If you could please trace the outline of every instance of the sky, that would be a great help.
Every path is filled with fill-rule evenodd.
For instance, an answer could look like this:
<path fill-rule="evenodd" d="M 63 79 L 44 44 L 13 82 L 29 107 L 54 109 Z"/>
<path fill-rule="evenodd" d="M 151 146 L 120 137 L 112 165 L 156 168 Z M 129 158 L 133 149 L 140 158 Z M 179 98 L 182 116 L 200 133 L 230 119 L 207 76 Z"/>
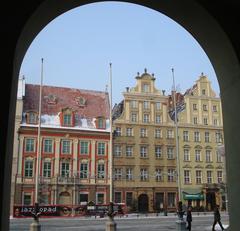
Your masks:
<path fill-rule="evenodd" d="M 166 94 L 170 94 L 172 87 L 172 73 L 171 69 L 174 68 L 175 82 L 178 90 L 183 92 L 192 86 L 203 72 L 211 81 L 213 90 L 219 95 L 219 87 L 215 72 L 205 52 L 194 38 L 180 25 L 168 17 L 154 10 L 136 4 L 116 2 L 103 2 L 88 4 L 71 10 L 61 15 L 49 23 L 37 36 L 33 41 L 26 53 L 20 71 L 20 78 L 24 75 L 27 83 L 36 84 L 40 84 L 41 72 L 41 60 L 43 57 L 43 84 L 46 85 L 84 89 L 102 91 L 106 91 L 106 84 L 109 89 L 110 67 L 109 63 L 112 63 L 112 100 L 113 104 L 118 103 L 123 99 L 122 93 L 128 87 L 133 87 L 137 84 L 135 78 L 138 71 L 141 75 L 146 67 L 149 74 L 154 73 L 155 79 L 155 86 L 160 90 L 166 90 Z"/>

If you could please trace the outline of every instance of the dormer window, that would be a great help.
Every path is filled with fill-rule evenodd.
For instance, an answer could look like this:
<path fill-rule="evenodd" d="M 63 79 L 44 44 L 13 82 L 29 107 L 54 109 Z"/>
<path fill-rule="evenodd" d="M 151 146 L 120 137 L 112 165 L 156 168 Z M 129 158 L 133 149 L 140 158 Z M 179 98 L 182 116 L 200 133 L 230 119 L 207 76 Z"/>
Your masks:
<path fill-rule="evenodd" d="M 106 122 L 104 118 L 102 117 L 98 117 L 96 123 L 96 128 L 101 129 L 105 129 L 106 127 Z"/>
<path fill-rule="evenodd" d="M 204 89 L 202 89 L 202 95 L 206 95 L 206 90 Z"/>
<path fill-rule="evenodd" d="M 64 109 L 62 110 L 61 119 L 61 125 L 63 126 L 67 126 L 67 127 L 75 125 L 74 124 L 74 118 L 73 114 L 74 115 L 72 110 L 69 108 Z"/>
<path fill-rule="evenodd" d="M 86 99 L 83 97 L 76 97 L 75 100 L 78 105 L 78 106 L 83 107 L 86 105 Z"/>
<path fill-rule="evenodd" d="M 30 124 L 37 124 L 38 120 L 38 116 L 36 112 L 28 112 L 26 118 L 26 122 Z"/>
<path fill-rule="evenodd" d="M 144 83 L 142 87 L 143 92 L 146 93 L 150 92 L 150 88 L 149 84 Z"/>

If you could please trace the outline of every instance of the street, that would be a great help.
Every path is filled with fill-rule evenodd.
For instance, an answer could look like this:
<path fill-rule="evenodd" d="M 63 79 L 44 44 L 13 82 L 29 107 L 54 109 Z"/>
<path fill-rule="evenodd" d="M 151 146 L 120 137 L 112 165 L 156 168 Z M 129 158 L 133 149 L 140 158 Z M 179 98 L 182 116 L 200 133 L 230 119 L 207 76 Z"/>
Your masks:
<path fill-rule="evenodd" d="M 152 215 L 144 216 L 146 215 L 141 215 L 137 217 L 137 215 L 130 215 L 127 217 L 116 217 L 115 220 L 117 224 L 117 230 L 120 231 L 153 231 L 160 230 L 164 231 L 169 230 L 176 230 L 176 222 L 177 218 L 174 214 L 170 214 L 167 216 L 159 215 L 161 216 Z M 60 231 L 64 230 L 73 231 L 105 231 L 105 225 L 108 218 L 99 218 L 91 217 L 87 218 L 76 218 L 40 218 L 41 231 Z M 193 214 L 192 231 L 196 231 L 211 230 L 213 220 L 213 216 L 210 212 L 210 214 L 200 214 L 202 215 Z M 28 231 L 33 219 L 31 218 L 15 218 L 10 220 L 10 231 Z M 222 223 L 226 229 L 228 225 L 228 216 L 223 213 L 222 216 Z M 217 224 L 216 226 L 216 230 L 221 230 Z"/>

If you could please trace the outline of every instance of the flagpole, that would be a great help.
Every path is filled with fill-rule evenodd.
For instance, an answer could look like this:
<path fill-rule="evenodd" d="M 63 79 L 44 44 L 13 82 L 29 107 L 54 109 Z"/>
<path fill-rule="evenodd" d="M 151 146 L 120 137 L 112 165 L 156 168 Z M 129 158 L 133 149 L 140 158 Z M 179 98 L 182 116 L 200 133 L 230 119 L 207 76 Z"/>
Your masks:
<path fill-rule="evenodd" d="M 38 136 L 37 147 L 36 168 L 35 177 L 35 202 L 34 207 L 35 205 L 35 210 L 33 215 L 34 219 L 34 223 L 31 224 L 31 229 L 29 230 L 36 230 L 40 231 L 41 229 L 41 227 L 39 223 L 39 219 L 38 218 L 40 214 L 39 211 L 39 182 L 41 157 L 41 117 L 42 99 L 42 94 L 43 76 L 43 57 L 41 60 L 41 80 L 39 90 L 39 100 L 38 119 L 38 133 L 37 138 Z"/>
<path fill-rule="evenodd" d="M 176 152 L 177 164 L 177 168 L 178 184 L 178 201 L 181 201 L 182 199 L 181 189 L 180 172 L 180 165 L 179 148 L 179 143 L 178 126 L 177 112 L 176 103 L 176 92 L 175 83 L 174 72 L 174 68 L 170 69 L 172 70 L 173 86 L 173 91 L 174 109 L 175 119 L 174 117 L 175 122 L 176 136 Z"/>

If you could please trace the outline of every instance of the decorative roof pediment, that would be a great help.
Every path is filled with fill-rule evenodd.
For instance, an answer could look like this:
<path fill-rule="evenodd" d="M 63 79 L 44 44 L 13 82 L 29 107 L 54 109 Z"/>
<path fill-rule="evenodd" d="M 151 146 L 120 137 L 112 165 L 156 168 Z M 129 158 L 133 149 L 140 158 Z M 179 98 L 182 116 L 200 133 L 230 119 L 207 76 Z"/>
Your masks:
<path fill-rule="evenodd" d="M 191 148 L 191 146 L 186 144 L 182 147 L 185 148 Z"/>
<path fill-rule="evenodd" d="M 86 106 L 86 99 L 84 97 L 80 96 L 79 96 L 75 98 L 75 101 L 78 106 L 82 107 Z"/>
<path fill-rule="evenodd" d="M 195 168 L 201 168 L 202 170 L 203 166 L 199 165 L 196 165 Z"/>
<path fill-rule="evenodd" d="M 56 95 L 52 94 L 48 94 L 50 95 L 44 97 L 46 100 L 47 104 L 52 105 L 56 105 L 58 100 Z"/>
<path fill-rule="evenodd" d="M 212 147 L 208 145 L 208 146 L 205 147 L 205 149 L 212 149 Z"/>
<path fill-rule="evenodd" d="M 218 169 L 223 169 L 223 166 L 219 165 L 215 168 Z"/>
<path fill-rule="evenodd" d="M 182 167 L 185 168 L 191 168 L 193 167 L 189 164 L 186 164 Z"/>
<path fill-rule="evenodd" d="M 210 164 L 206 165 L 205 169 L 206 168 L 213 169 L 214 168 L 213 165 Z"/>
<path fill-rule="evenodd" d="M 193 148 L 198 149 L 202 149 L 202 146 L 198 145 L 197 145 Z"/>

